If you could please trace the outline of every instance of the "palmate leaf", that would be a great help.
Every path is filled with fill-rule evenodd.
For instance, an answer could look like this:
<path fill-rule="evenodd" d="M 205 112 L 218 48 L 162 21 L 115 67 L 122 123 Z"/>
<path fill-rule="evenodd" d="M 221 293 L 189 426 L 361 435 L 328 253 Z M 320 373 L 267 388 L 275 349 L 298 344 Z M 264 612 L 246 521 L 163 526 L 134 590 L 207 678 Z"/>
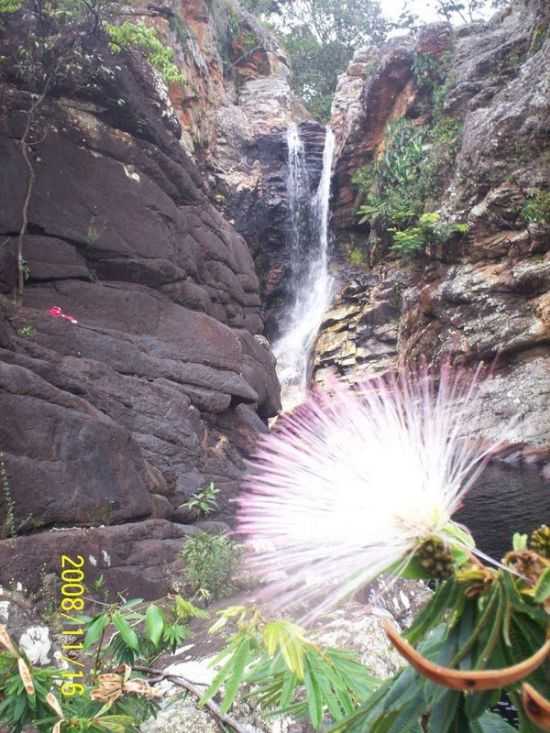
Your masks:
<path fill-rule="evenodd" d="M 268 655 L 272 657 L 280 650 L 290 672 L 294 674 L 300 679 L 304 679 L 304 656 L 308 647 L 310 646 L 304 637 L 302 629 L 298 626 L 288 621 L 275 621 L 265 625 L 263 633 L 263 639 Z"/>
<path fill-rule="evenodd" d="M 379 684 L 355 658 L 353 653 L 332 649 L 322 649 L 311 645 L 304 655 L 304 680 L 300 681 L 288 668 L 280 651 L 274 660 L 265 661 L 253 669 L 246 679 L 262 707 L 268 707 L 274 715 L 291 714 L 295 717 L 308 717 L 314 729 L 318 729 L 327 714 L 335 721 L 341 720 L 351 714 L 358 703 L 364 702 Z M 306 703 L 301 702 L 305 693 Z"/>
<path fill-rule="evenodd" d="M 212 664 L 216 664 L 225 659 L 225 663 L 215 677 L 212 683 L 201 698 L 200 702 L 201 706 L 219 692 L 221 687 L 225 684 L 225 692 L 221 708 L 225 713 L 229 710 L 235 699 L 239 688 L 243 681 L 245 672 L 247 666 L 257 660 L 257 648 L 254 643 L 254 639 L 244 631 L 235 636 L 227 647 L 215 659 Z"/>
<path fill-rule="evenodd" d="M 118 663 L 127 664 L 133 666 L 137 656 L 137 652 L 128 646 L 118 632 L 111 639 L 108 646 L 108 650 L 112 655 L 113 660 Z"/>
<path fill-rule="evenodd" d="M 308 712 L 311 723 L 316 730 L 320 728 L 323 716 L 323 699 L 321 695 L 318 681 L 316 677 L 312 672 L 308 658 L 304 659 L 304 682 L 307 695 Z"/>
<path fill-rule="evenodd" d="M 392 679 L 385 682 L 353 713 L 331 729 L 329 733 L 370 733 L 378 729 L 391 733 L 406 733 L 420 731 L 419 724 L 421 716 L 434 702 L 438 693 L 444 694 L 444 688 L 439 688 L 421 676 L 412 667 L 406 667 Z M 457 628 L 450 636 L 450 643 L 445 624 L 439 624 L 419 646 L 419 650 L 424 656 L 440 662 L 443 650 L 445 656 L 454 654 L 456 647 L 456 639 L 459 633 Z M 446 647 L 451 643 L 451 651 Z"/>

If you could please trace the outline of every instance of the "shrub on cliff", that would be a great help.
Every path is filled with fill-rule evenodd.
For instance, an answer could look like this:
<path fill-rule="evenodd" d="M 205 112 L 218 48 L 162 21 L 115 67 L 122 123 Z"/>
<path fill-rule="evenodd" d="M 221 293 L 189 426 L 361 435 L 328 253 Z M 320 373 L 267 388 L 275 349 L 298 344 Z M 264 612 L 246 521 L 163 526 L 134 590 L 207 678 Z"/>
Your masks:
<path fill-rule="evenodd" d="M 447 84 L 448 60 L 417 53 L 412 69 L 423 114 L 417 119 L 403 118 L 388 124 L 385 134 L 383 153 L 380 157 L 355 172 L 352 181 L 360 196 L 361 202 L 357 212 L 361 224 L 368 223 L 380 233 L 389 233 L 393 251 L 408 255 L 423 251 L 427 245 L 449 240 L 452 235 L 466 233 L 465 225 L 444 225 L 440 221 L 430 221 L 439 198 L 444 189 L 458 151 L 462 135 L 462 123 L 443 113 Z"/>
<path fill-rule="evenodd" d="M 12 14 L 24 9 L 33 17 L 28 24 L 27 33 L 21 34 L 22 43 L 19 50 L 19 65 L 23 68 L 30 65 L 34 74 L 38 72 L 47 80 L 69 62 L 77 60 L 80 51 L 93 52 L 101 47 L 103 38 L 109 39 L 113 51 L 139 51 L 167 82 L 183 82 L 183 76 L 174 62 L 174 52 L 163 43 L 156 29 L 141 22 L 125 21 L 119 24 L 118 19 L 121 9 L 116 0 L 93 0 L 89 2 L 82 0 L 67 0 L 60 5 L 45 3 L 40 0 L 0 0 L 0 14 Z M 143 12 L 136 10 L 130 14 L 137 16 L 155 14 L 150 11 Z"/>
<path fill-rule="evenodd" d="M 207 601 L 214 600 L 230 595 L 234 588 L 234 577 L 241 559 L 241 550 L 238 544 L 223 535 L 212 535 L 205 533 L 200 533 L 189 538 L 186 542 L 182 551 L 182 556 L 184 563 L 184 578 L 193 596 Z"/>
<path fill-rule="evenodd" d="M 530 224 L 541 224 L 546 225 L 550 224 L 550 191 L 548 192 L 537 189 L 530 194 L 525 202 L 522 212 L 523 219 Z"/>

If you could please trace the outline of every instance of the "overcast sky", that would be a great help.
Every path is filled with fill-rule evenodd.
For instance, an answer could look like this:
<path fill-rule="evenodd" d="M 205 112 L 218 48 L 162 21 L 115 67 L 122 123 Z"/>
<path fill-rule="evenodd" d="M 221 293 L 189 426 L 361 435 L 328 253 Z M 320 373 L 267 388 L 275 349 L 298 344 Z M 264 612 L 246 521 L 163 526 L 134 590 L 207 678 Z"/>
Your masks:
<path fill-rule="evenodd" d="M 426 0 L 411 0 L 410 7 L 420 18 L 426 22 L 436 21 L 441 19 L 433 8 L 433 3 Z M 380 4 L 385 16 L 391 19 L 395 19 L 399 16 L 403 6 L 403 0 L 380 0 Z M 491 16 L 491 11 L 489 8 L 487 15 Z"/>
<path fill-rule="evenodd" d="M 437 20 L 438 18 L 437 14 L 429 8 L 425 0 L 413 0 L 410 4 L 411 8 L 415 12 L 425 21 Z M 403 6 L 403 0 L 379 0 L 384 14 L 387 18 L 395 19 L 399 16 Z"/>

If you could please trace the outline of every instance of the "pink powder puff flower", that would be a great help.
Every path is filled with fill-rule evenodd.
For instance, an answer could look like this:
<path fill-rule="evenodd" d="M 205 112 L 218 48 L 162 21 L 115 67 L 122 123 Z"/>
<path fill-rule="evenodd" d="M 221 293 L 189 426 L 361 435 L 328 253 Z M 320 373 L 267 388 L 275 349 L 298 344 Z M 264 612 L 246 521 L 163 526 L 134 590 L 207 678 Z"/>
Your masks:
<path fill-rule="evenodd" d="M 438 538 L 451 548 L 480 555 L 468 531 L 451 520 L 497 446 L 466 439 L 463 434 L 472 429 L 480 412 L 479 373 L 443 369 L 438 380 L 426 373 L 376 378 L 354 388 L 335 383 L 327 393 L 315 395 L 291 414 L 280 419 L 272 432 L 261 439 L 256 456 L 251 461 L 240 500 L 239 531 L 249 536 L 252 544 L 262 548 L 253 561 L 254 570 L 269 580 L 266 595 L 276 608 L 290 608 L 303 603 L 314 608 L 308 617 L 313 618 L 390 568 L 404 569 L 416 551 L 427 539 Z"/>

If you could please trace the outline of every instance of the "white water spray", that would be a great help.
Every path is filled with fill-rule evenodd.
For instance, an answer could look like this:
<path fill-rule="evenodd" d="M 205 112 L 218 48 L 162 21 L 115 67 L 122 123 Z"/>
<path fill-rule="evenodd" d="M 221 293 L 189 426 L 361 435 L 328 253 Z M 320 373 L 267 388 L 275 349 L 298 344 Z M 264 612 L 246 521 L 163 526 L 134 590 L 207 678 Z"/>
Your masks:
<path fill-rule="evenodd" d="M 331 128 L 326 129 L 321 178 L 315 195 L 311 197 L 304 145 L 300 137 L 298 127 L 294 125 L 287 130 L 288 160 L 288 172 L 287 185 L 290 214 L 290 228 L 291 276 L 293 280 L 294 299 L 281 337 L 274 346 L 274 352 L 277 358 L 279 378 L 282 386 L 283 408 L 290 409 L 306 399 L 309 374 L 310 356 L 320 327 L 332 297 L 332 280 L 328 271 L 328 253 L 329 211 L 332 165 L 335 139 Z"/>

